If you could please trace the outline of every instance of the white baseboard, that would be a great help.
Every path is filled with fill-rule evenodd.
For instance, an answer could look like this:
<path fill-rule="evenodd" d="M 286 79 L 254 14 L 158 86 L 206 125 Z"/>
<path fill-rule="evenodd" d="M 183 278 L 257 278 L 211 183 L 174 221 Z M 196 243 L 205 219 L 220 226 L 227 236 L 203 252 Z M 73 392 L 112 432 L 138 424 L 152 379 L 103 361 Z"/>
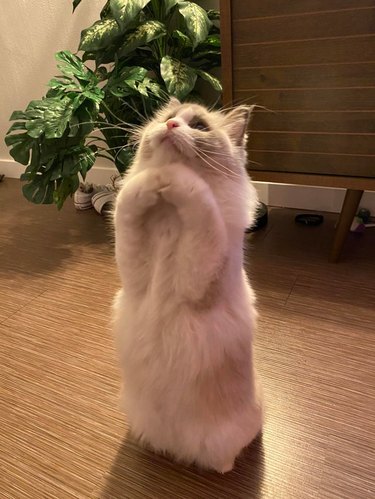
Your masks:
<path fill-rule="evenodd" d="M 19 178 L 22 173 L 24 172 L 26 167 L 12 160 L 2 159 L 0 159 L 0 174 L 4 174 L 6 177 L 13 178 Z"/>
<path fill-rule="evenodd" d="M 293 208 L 318 211 L 332 212 L 336 213 L 340 212 L 345 193 L 345 189 L 337 189 L 306 186 L 300 186 L 284 184 L 271 184 L 260 182 L 254 182 L 256 188 L 261 201 L 268 205 L 273 206 Z M 105 184 L 110 182 L 110 178 L 118 171 L 107 162 L 103 163 L 97 162 L 87 175 L 87 181 L 99 184 Z M 25 168 L 12 160 L 0 159 L 0 172 L 11 178 L 18 178 Z M 369 209 L 375 215 L 375 192 L 365 192 L 361 201 L 361 206 Z"/>
<path fill-rule="evenodd" d="M 260 200 L 266 204 L 272 206 L 292 208 L 327 212 L 340 213 L 345 194 L 345 189 L 340 189 L 282 184 L 273 184 L 258 182 L 254 182 L 257 189 Z M 370 210 L 372 214 L 375 214 L 375 192 L 365 192 L 360 203 L 360 207 L 364 207 Z"/>

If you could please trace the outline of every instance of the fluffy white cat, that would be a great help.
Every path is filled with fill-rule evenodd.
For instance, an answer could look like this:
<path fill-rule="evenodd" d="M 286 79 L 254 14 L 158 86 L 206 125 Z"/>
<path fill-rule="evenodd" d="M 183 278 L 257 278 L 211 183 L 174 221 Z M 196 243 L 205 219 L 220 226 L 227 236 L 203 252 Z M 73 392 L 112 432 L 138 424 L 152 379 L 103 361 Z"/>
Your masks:
<path fill-rule="evenodd" d="M 222 472 L 230 471 L 238 454 L 260 432 L 262 424 L 262 407 L 254 369 L 252 341 L 256 318 L 254 294 L 243 269 L 243 245 L 244 229 L 252 223 L 257 204 L 256 192 L 246 175 L 246 132 L 250 108 L 242 105 L 228 112 L 209 111 L 200 105 L 180 102 L 173 99 L 142 130 L 138 151 L 117 198 L 115 213 L 116 256 L 122 287 L 114 302 L 114 326 L 123 377 L 122 400 L 133 434 L 156 451 L 170 454 L 177 460 Z"/>

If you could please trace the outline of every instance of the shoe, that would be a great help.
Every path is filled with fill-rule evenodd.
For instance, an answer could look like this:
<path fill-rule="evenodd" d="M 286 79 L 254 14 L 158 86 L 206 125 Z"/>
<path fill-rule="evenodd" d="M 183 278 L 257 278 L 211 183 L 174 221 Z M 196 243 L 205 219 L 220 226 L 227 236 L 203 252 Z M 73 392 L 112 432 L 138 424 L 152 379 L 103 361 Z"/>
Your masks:
<path fill-rule="evenodd" d="M 81 183 L 78 189 L 74 194 L 73 201 L 74 199 L 74 205 L 77 210 L 86 210 L 92 208 L 92 197 L 95 193 L 93 184 L 87 183 Z"/>
<path fill-rule="evenodd" d="M 112 193 L 119 190 L 121 182 L 121 176 L 120 175 L 116 176 L 112 176 L 110 184 L 103 185 L 99 185 L 90 183 L 81 183 L 78 189 L 74 194 L 74 205 L 77 210 L 86 210 L 94 207 L 98 213 L 102 213 L 102 203 L 98 201 L 102 196 L 97 197 L 94 205 L 93 201 L 93 197 L 99 194 L 105 194 Z"/>
<path fill-rule="evenodd" d="M 94 208 L 100 215 L 105 214 L 112 210 L 117 194 L 115 191 L 100 191 L 93 195 L 91 201 Z"/>

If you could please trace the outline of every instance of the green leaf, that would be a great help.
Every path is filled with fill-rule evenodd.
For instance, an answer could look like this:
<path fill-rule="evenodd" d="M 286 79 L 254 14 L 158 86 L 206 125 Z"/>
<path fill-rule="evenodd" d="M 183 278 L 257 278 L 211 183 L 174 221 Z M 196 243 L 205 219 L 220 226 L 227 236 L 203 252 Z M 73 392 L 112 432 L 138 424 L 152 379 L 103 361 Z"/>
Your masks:
<path fill-rule="evenodd" d="M 62 159 L 62 163 L 61 176 L 68 177 L 80 173 L 85 177 L 87 172 L 94 164 L 96 158 L 96 154 L 88 147 L 79 145 L 68 150 L 66 152 Z"/>
<path fill-rule="evenodd" d="M 91 168 L 94 164 L 96 159 L 96 154 L 91 148 L 87 147 L 83 147 L 81 151 L 75 156 L 74 160 L 75 162 L 74 169 L 82 175 L 83 179 L 85 179 L 87 173 Z"/>
<path fill-rule="evenodd" d="M 79 185 L 79 179 L 78 174 L 69 177 L 65 177 L 57 181 L 58 185 L 57 189 L 53 192 L 53 200 L 56 204 L 58 209 L 61 209 L 67 197 L 72 194 L 78 189 Z"/>
<path fill-rule="evenodd" d="M 120 173 L 124 173 L 129 167 L 134 157 L 134 152 L 135 151 L 130 148 L 125 148 L 120 150 L 120 151 L 116 156 L 115 161 L 116 167 Z"/>
<path fill-rule="evenodd" d="M 185 98 L 191 91 L 194 88 L 197 77 L 196 71 L 192 68 L 181 62 L 169 56 L 164 56 L 161 61 L 160 67 L 161 75 L 166 85 L 169 94 L 178 98 L 179 99 Z"/>
<path fill-rule="evenodd" d="M 211 22 L 209 19 L 205 10 L 194 2 L 189 2 L 185 1 L 178 4 L 178 9 L 180 13 L 183 17 L 185 21 L 186 30 L 193 44 L 193 47 L 195 47 L 200 43 L 204 41 L 207 37 L 211 26 Z"/>
<path fill-rule="evenodd" d="M 40 183 L 37 178 L 34 178 L 31 182 L 27 183 L 22 186 L 22 190 L 25 197 L 30 201 L 36 204 L 42 204 L 47 194 L 47 190 L 50 190 L 49 186 L 45 186 Z"/>
<path fill-rule="evenodd" d="M 22 120 L 26 119 L 26 114 L 22 111 L 14 111 L 10 117 L 9 120 L 12 121 L 18 120 Z"/>
<path fill-rule="evenodd" d="M 60 98 L 56 97 L 52 97 L 41 100 L 31 101 L 26 110 L 27 119 L 26 126 L 30 137 L 37 138 L 44 133 L 45 133 L 46 138 L 57 138 L 63 135 L 74 110 L 74 101 L 68 97 Z"/>
<path fill-rule="evenodd" d="M 108 77 L 108 72 L 106 67 L 102 66 L 96 69 L 96 75 L 99 81 L 103 81 L 107 79 Z"/>
<path fill-rule="evenodd" d="M 88 60 L 95 60 L 97 56 L 97 53 L 95 52 L 84 52 L 84 54 L 82 56 L 82 61 L 85 62 Z"/>
<path fill-rule="evenodd" d="M 34 142 L 34 140 L 26 133 L 8 135 L 5 137 L 5 141 L 6 145 L 11 147 L 10 154 L 14 160 L 21 164 L 26 165 L 29 163 L 30 155 L 30 150 Z"/>
<path fill-rule="evenodd" d="M 111 13 L 110 4 L 110 0 L 107 0 L 106 4 L 105 4 L 100 13 L 100 18 L 103 19 L 107 18 L 108 17 L 113 17 Z"/>
<path fill-rule="evenodd" d="M 165 14 L 168 14 L 169 12 L 176 4 L 181 3 L 182 0 L 164 0 L 163 2 L 164 6 Z"/>
<path fill-rule="evenodd" d="M 83 0 L 74 0 L 73 3 L 73 13 L 75 10 L 81 2 Z"/>
<path fill-rule="evenodd" d="M 203 79 L 209 82 L 214 89 L 219 92 L 222 92 L 222 86 L 219 79 L 213 76 L 207 72 L 205 71 L 200 70 L 196 70 L 197 74 Z"/>
<path fill-rule="evenodd" d="M 82 31 L 81 35 L 81 39 L 79 47 L 79 50 L 90 51 L 88 52 L 99 50 L 108 46 L 109 46 L 113 39 L 120 35 L 122 31 L 119 26 L 115 19 L 111 18 L 107 18 L 96 22 L 90 27 Z"/>
<path fill-rule="evenodd" d="M 166 28 L 164 24 L 158 21 L 150 20 L 142 24 L 134 31 L 128 35 L 125 39 L 124 43 L 118 52 L 118 56 L 121 57 L 126 56 L 137 48 L 161 37 L 165 36 L 166 32 Z"/>
<path fill-rule="evenodd" d="M 206 48 L 210 47 L 212 48 L 216 47 L 219 48 L 221 47 L 221 43 L 220 34 L 210 34 L 202 43 L 201 45 L 206 47 Z"/>
<path fill-rule="evenodd" d="M 41 165 L 38 146 L 33 148 L 33 157 L 32 164 L 26 170 L 20 179 L 29 182 L 23 186 L 23 192 L 26 198 L 31 201 L 38 204 L 42 203 L 47 204 L 55 202 L 60 209 L 68 195 L 72 195 L 79 186 L 79 172 L 85 179 L 87 172 L 94 164 L 96 157 L 96 152 L 87 146 L 77 145 L 60 151 L 56 150 L 50 160 L 43 165 Z M 34 161 L 34 152 L 36 153 Z"/>
<path fill-rule="evenodd" d="M 211 9 L 207 11 L 207 15 L 210 20 L 212 21 L 217 20 L 215 21 L 220 20 L 220 12 L 219 10 Z"/>
<path fill-rule="evenodd" d="M 59 64 L 57 65 L 63 75 L 69 79 L 73 76 L 82 79 L 89 81 L 93 76 L 88 74 L 91 73 L 84 65 L 80 59 L 69 51 L 65 49 L 65 51 L 56 52 L 55 57 Z"/>
<path fill-rule="evenodd" d="M 127 27 L 133 20 L 137 15 L 151 0 L 110 0 L 110 5 L 112 13 L 118 23 L 123 27 Z"/>
<path fill-rule="evenodd" d="M 120 78 L 124 79 L 125 81 L 128 80 L 142 81 L 146 75 L 148 71 L 147 69 L 139 66 L 134 66 L 132 67 L 126 67 L 122 70 L 120 74 Z"/>
<path fill-rule="evenodd" d="M 50 160 L 49 164 L 51 165 L 50 167 L 52 171 L 51 172 L 50 180 L 53 181 L 57 180 L 62 178 L 62 168 L 63 164 L 61 160 L 62 159 L 57 156 L 56 157 L 51 160 Z"/>
<path fill-rule="evenodd" d="M 24 121 L 17 122 L 13 123 L 7 132 L 7 134 L 9 134 L 14 131 L 17 130 L 26 130 L 26 123 L 25 121 Z"/>
<path fill-rule="evenodd" d="M 138 90 L 142 93 L 141 90 L 143 87 L 148 94 L 148 92 L 160 99 L 163 98 L 163 92 L 161 87 L 158 83 L 151 79 L 147 77 L 142 81 L 144 82 L 140 82 L 138 86 Z"/>
<path fill-rule="evenodd" d="M 111 93 L 117 97 L 122 97 L 136 93 L 137 93 L 137 87 L 136 82 L 142 82 L 146 76 L 149 71 L 143 67 L 135 66 L 133 67 L 126 67 L 121 70 L 118 76 L 113 76 L 109 79 L 106 87 Z"/>
<path fill-rule="evenodd" d="M 192 60 L 197 61 L 195 60 L 201 59 L 205 59 L 213 61 L 212 67 L 217 66 L 217 62 L 220 62 L 221 52 L 221 51 L 209 49 L 207 50 L 198 51 L 194 52 Z"/>
<path fill-rule="evenodd" d="M 88 98 L 99 104 L 100 104 L 104 97 L 104 92 L 98 87 L 93 87 L 86 89 L 83 91 L 83 95 Z"/>
<path fill-rule="evenodd" d="M 174 30 L 172 33 L 172 38 L 176 40 L 178 40 L 177 41 L 181 47 L 190 47 L 192 46 L 192 42 L 191 39 L 179 30 Z"/>
<path fill-rule="evenodd" d="M 61 80 L 56 78 L 52 78 L 48 83 L 47 85 L 52 89 L 58 91 L 58 93 L 64 93 L 67 91 L 72 91 L 81 90 L 81 87 L 79 86 L 71 80 L 67 81 Z"/>
<path fill-rule="evenodd" d="M 69 125 L 70 131 L 69 136 L 80 138 L 84 138 L 85 137 L 92 132 L 95 127 L 95 122 L 97 118 L 99 109 L 99 105 L 96 101 L 92 100 L 85 99 L 83 103 L 75 112 L 70 121 Z"/>

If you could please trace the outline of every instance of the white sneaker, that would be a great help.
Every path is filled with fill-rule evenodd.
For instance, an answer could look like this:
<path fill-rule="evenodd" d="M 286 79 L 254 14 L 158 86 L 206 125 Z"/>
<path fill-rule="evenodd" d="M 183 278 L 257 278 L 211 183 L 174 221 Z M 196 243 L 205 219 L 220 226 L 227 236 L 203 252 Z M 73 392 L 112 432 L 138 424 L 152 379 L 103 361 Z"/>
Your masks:
<path fill-rule="evenodd" d="M 94 194 L 91 199 L 92 205 L 96 211 L 100 214 L 104 214 L 112 209 L 117 195 L 116 191 L 101 191 Z"/>
<path fill-rule="evenodd" d="M 104 185 L 98 185 L 90 183 L 80 183 L 78 190 L 74 194 L 74 205 L 77 210 L 86 210 L 94 207 L 100 214 L 105 203 L 97 201 L 102 198 L 101 194 L 105 194 L 108 198 L 108 194 L 113 194 L 114 192 L 119 190 L 121 183 L 121 175 L 111 177 L 111 183 Z M 97 194 L 99 195 L 96 199 L 94 206 L 94 198 Z"/>
<path fill-rule="evenodd" d="M 86 210 L 92 208 L 92 203 L 91 201 L 92 197 L 95 193 L 93 184 L 85 183 L 80 183 L 78 190 L 74 194 L 73 201 L 74 199 L 74 205 L 77 210 Z"/>

